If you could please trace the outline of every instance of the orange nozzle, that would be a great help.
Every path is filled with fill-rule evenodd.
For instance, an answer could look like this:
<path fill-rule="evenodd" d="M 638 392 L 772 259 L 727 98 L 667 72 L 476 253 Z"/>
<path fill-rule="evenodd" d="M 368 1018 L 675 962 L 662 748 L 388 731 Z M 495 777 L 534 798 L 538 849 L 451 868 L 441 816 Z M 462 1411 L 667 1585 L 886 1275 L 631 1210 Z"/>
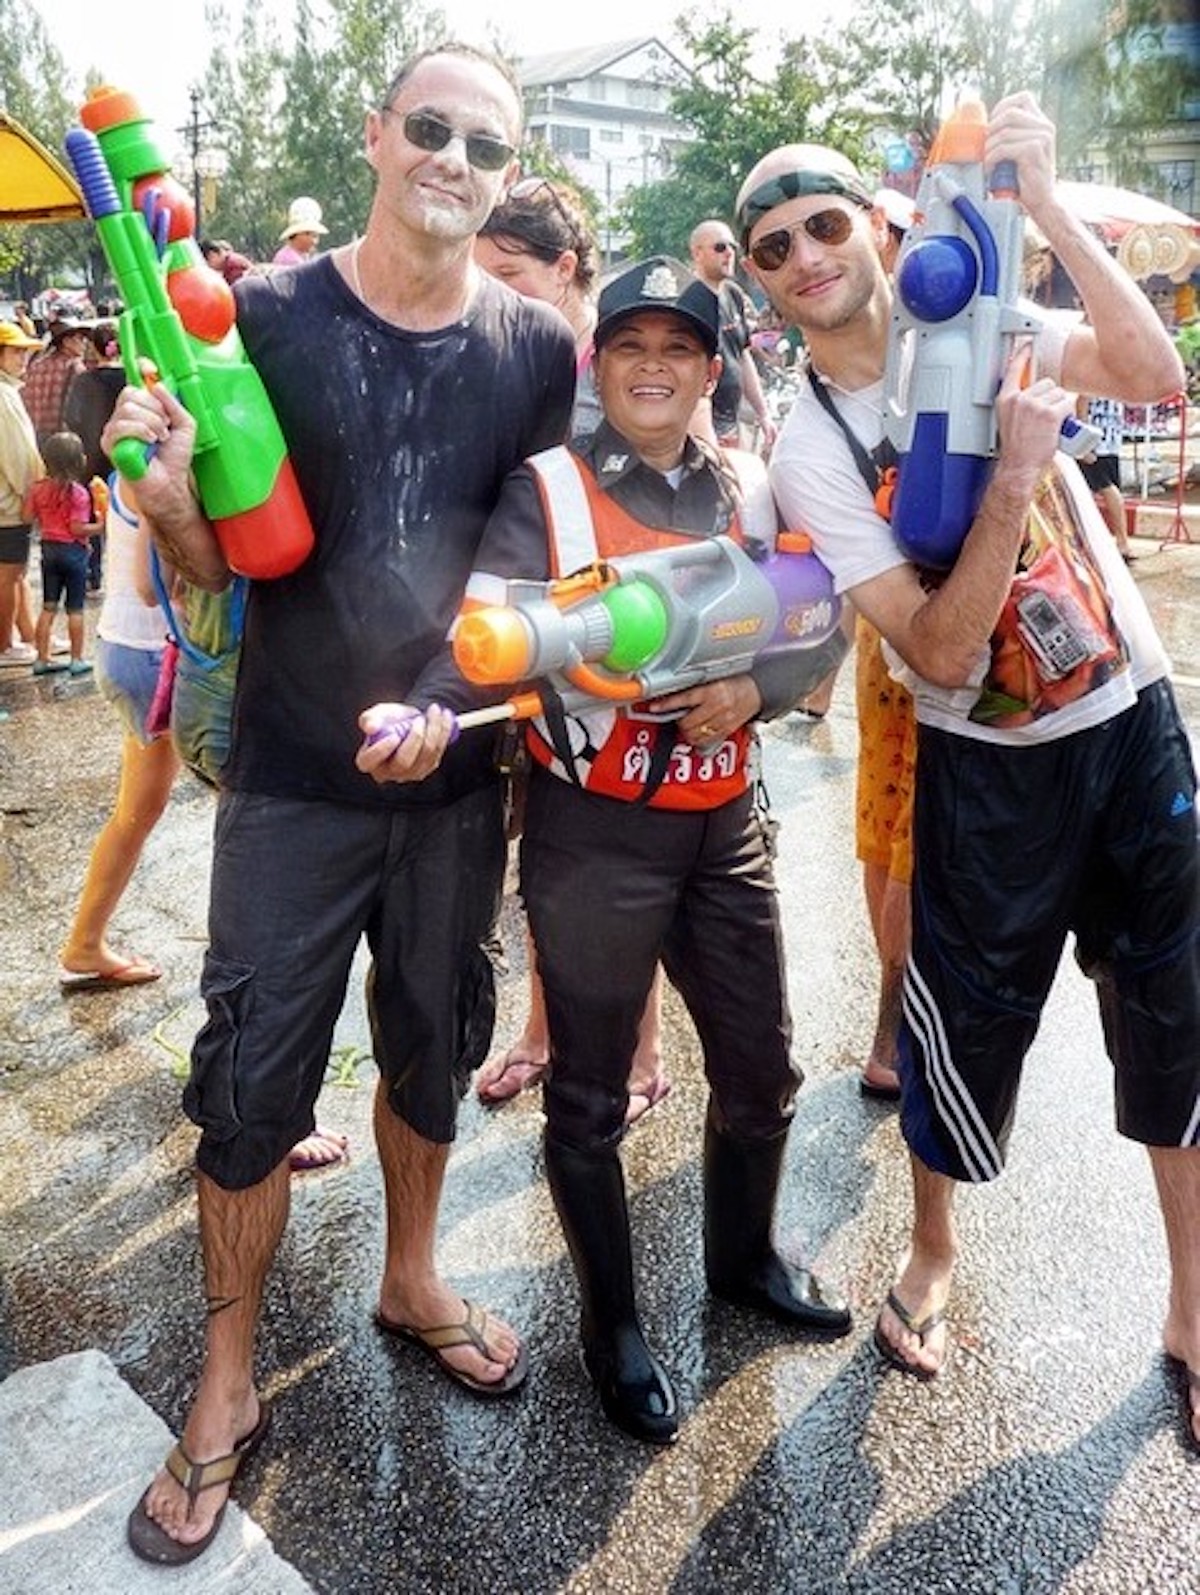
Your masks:
<path fill-rule="evenodd" d="M 813 546 L 811 536 L 805 531 L 782 531 L 777 534 L 776 541 L 776 551 L 780 553 L 801 554 L 811 552 Z"/>
<path fill-rule="evenodd" d="M 455 661 L 467 680 L 479 685 L 492 685 L 524 680 L 529 674 L 531 661 L 528 634 L 518 614 L 510 608 L 502 606 L 488 606 L 460 615 L 454 631 L 451 647 Z"/>
<path fill-rule="evenodd" d="M 87 100 L 80 110 L 80 123 L 93 133 L 124 123 L 143 121 L 145 117 L 137 99 L 131 94 L 108 85 L 101 85 L 89 90 Z"/>
<path fill-rule="evenodd" d="M 955 108 L 939 129 L 927 158 L 927 165 L 980 163 L 983 159 L 987 125 L 987 112 L 981 101 L 967 100 Z"/>

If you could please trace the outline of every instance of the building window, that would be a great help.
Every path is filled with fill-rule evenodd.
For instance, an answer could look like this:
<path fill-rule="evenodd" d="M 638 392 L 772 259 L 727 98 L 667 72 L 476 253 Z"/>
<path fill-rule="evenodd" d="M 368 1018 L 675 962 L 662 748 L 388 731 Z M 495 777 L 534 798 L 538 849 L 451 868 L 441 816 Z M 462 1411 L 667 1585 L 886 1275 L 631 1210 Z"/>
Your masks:
<path fill-rule="evenodd" d="M 591 158 L 590 130 L 585 127 L 555 125 L 550 128 L 550 139 L 551 147 L 557 155 L 586 161 Z"/>
<path fill-rule="evenodd" d="M 654 83 L 642 81 L 629 81 L 627 88 L 627 104 L 638 109 L 655 111 L 664 108 L 664 95 L 662 89 Z"/>
<path fill-rule="evenodd" d="M 599 128 L 599 139 L 601 143 L 619 144 L 624 141 L 624 134 L 622 129 L 616 128 Z"/>
<path fill-rule="evenodd" d="M 1191 160 L 1173 160 L 1154 163 L 1155 193 L 1163 202 L 1185 213 L 1193 213 L 1195 206 L 1195 163 Z"/>

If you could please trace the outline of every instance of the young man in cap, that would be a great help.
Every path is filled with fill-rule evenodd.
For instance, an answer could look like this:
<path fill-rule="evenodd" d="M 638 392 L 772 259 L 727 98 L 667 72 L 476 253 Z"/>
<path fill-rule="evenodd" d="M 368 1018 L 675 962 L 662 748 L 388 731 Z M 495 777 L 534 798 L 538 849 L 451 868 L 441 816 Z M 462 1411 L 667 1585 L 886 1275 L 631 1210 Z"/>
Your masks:
<path fill-rule="evenodd" d="M 140 1557 L 169 1564 L 193 1560 L 214 1538 L 234 1474 L 265 1431 L 269 1412 L 256 1391 L 253 1347 L 264 1285 L 287 1216 L 289 1150 L 314 1127 L 313 1112 L 357 944 L 365 934 L 373 957 L 367 997 L 379 1078 L 374 1119 L 387 1208 L 386 1252 L 375 1322 L 390 1341 L 424 1350 L 462 1391 L 493 1398 L 519 1389 L 528 1359 L 517 1333 L 454 1290 L 435 1268 L 435 1221 L 459 1100 L 488 1047 L 495 1004 L 491 968 L 483 949 L 500 895 L 505 851 L 500 788 L 489 739 L 465 737 L 446 753 L 438 715 L 374 746 L 373 780 L 355 767 L 360 712 L 389 691 L 425 710 L 451 670 L 446 637 L 504 478 L 525 456 L 565 436 L 574 389 L 574 348 L 568 327 L 548 306 L 522 299 L 473 265 L 472 241 L 515 170 L 522 120 L 519 90 L 498 60 L 467 46 L 448 43 L 409 60 L 366 121 L 365 150 L 377 187 L 364 237 L 300 270 L 247 276 L 235 286 L 239 330 L 272 398 L 316 533 L 315 553 L 284 581 L 251 584 L 238 676 L 231 751 L 222 772 L 212 869 L 209 945 L 201 984 L 210 1015 L 195 1044 L 184 1108 L 200 1127 L 198 1190 L 209 1316 L 204 1373 L 180 1443 L 130 1516 L 129 1538 Z M 162 385 L 125 391 L 106 435 L 158 445 L 138 488 L 139 505 L 173 566 L 197 586 L 220 591 L 231 572 L 189 486 L 194 421 Z"/>
<path fill-rule="evenodd" d="M 30 668 L 38 655 L 35 646 L 15 634 L 20 606 L 24 603 L 25 623 L 32 638 L 33 626 L 23 581 L 30 550 L 31 526 L 24 516 L 24 503 L 29 489 L 44 472 L 31 419 L 22 398 L 22 385 L 31 352 L 41 347 L 40 341 L 12 322 L 0 321 L 0 669 Z"/>
<path fill-rule="evenodd" d="M 619 1149 L 627 1106 L 627 1077 L 640 1018 L 659 960 L 680 992 L 699 1031 L 711 1093 L 704 1147 L 705 1258 L 713 1294 L 776 1316 L 799 1330 L 838 1336 L 851 1327 L 847 1305 L 805 1269 L 785 1264 L 772 1249 L 772 1219 L 799 1073 L 794 1064 L 768 825 L 752 790 L 753 721 L 784 711 L 804 689 L 805 668 L 794 652 L 739 675 L 639 704 L 548 715 L 530 725 L 531 776 L 521 847 L 521 885 L 545 990 L 552 1060 L 545 1087 L 545 1170 L 581 1286 L 584 1362 L 610 1420 L 639 1439 L 662 1444 L 675 1438 L 679 1412 L 670 1376 L 643 1338 L 636 1305 L 631 1242 Z M 668 258 L 656 257 L 624 270 L 599 296 L 594 372 L 603 415 L 595 434 L 531 460 L 511 477 L 489 527 L 467 595 L 485 602 L 498 577 L 545 579 L 617 553 L 672 547 L 742 529 L 750 518 L 735 477 L 718 453 L 688 434 L 693 413 L 719 377 L 717 300 L 711 291 Z M 774 535 L 774 509 L 765 495 L 766 531 Z M 386 708 L 363 719 L 368 732 Z"/>
<path fill-rule="evenodd" d="M 809 529 L 838 586 L 892 646 L 915 696 L 918 725 L 913 940 L 905 984 L 900 1053 L 903 1129 L 910 1151 L 916 1205 L 911 1244 L 875 1329 L 880 1353 L 905 1372 L 929 1379 L 946 1360 L 946 1311 L 957 1247 L 952 1208 L 956 1181 L 986 1181 L 1001 1173 L 1022 1066 L 1070 929 L 1081 964 L 1095 980 L 1115 1074 L 1118 1130 L 1147 1145 L 1164 1217 L 1173 1282 L 1163 1340 L 1183 1388 L 1189 1435 L 1200 1446 L 1200 958 L 1194 768 L 1167 678 L 1167 661 L 1144 605 L 1074 466 L 1055 451 L 1076 390 L 1147 402 L 1180 387 L 1179 360 L 1151 303 L 1056 196 L 1054 128 L 1026 92 L 999 101 L 986 130 L 986 167 L 1015 162 L 1021 201 L 1073 280 L 1090 324 L 1043 328 L 1031 350 L 1019 347 L 997 395 L 1000 455 L 954 566 L 931 581 L 900 551 L 872 495 L 881 443 L 891 289 L 881 263 L 887 221 L 850 161 L 823 146 L 783 146 L 760 160 L 740 188 L 737 213 L 752 269 L 780 312 L 805 332 L 811 377 L 787 419 L 771 461 L 771 480 L 787 523 Z M 1051 664 L 1018 620 L 1061 595 L 1068 583 L 1072 657 Z"/>

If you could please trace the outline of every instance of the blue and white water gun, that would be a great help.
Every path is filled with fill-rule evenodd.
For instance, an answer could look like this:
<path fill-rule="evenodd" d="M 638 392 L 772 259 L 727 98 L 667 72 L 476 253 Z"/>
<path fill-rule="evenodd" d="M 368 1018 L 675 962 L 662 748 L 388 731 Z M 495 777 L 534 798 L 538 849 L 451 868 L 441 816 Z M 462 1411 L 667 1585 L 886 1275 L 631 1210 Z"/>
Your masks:
<path fill-rule="evenodd" d="M 885 372 L 885 431 L 898 455 L 890 524 L 900 548 L 916 564 L 941 569 L 952 567 L 972 523 L 991 472 L 998 445 L 995 400 L 1016 336 L 1036 332 L 1041 324 L 1031 304 L 1020 300 L 1025 216 L 1016 196 L 1016 174 L 1011 162 L 1000 163 L 987 180 L 983 162 L 987 114 L 979 101 L 966 101 L 953 112 L 936 136 L 916 197 L 916 221 L 907 232 L 895 267 L 895 293 Z M 1076 456 L 1091 452 L 1100 440 L 1095 430 L 1069 416 L 1062 426 L 1061 449 Z"/>

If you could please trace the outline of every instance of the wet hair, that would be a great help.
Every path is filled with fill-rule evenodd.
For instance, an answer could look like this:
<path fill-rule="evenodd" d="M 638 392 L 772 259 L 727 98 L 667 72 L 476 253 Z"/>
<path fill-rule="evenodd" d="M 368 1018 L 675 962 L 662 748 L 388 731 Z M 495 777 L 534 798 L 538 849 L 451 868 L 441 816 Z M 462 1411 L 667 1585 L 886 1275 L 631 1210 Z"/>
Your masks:
<path fill-rule="evenodd" d="M 86 452 L 81 438 L 75 432 L 63 431 L 48 436 L 40 449 L 49 476 L 57 483 L 66 484 L 85 481 L 87 473 Z"/>
<path fill-rule="evenodd" d="M 456 40 L 445 40 L 411 55 L 400 65 L 381 101 L 381 106 L 386 109 L 391 108 L 395 98 L 405 83 L 426 60 L 447 56 L 491 67 L 510 87 L 516 104 L 517 116 L 514 143 L 519 143 L 524 127 L 524 100 L 522 88 L 511 66 L 501 57 L 491 51 Z"/>
<path fill-rule="evenodd" d="M 120 352 L 116 324 L 109 319 L 97 323 L 90 333 L 92 345 L 101 359 L 107 360 L 116 358 Z"/>
<path fill-rule="evenodd" d="M 595 239 L 578 194 L 563 184 L 532 176 L 520 181 L 493 210 L 480 230 L 480 236 L 489 238 L 501 251 L 514 255 L 529 254 L 549 265 L 554 265 L 565 251 L 572 250 L 578 259 L 572 281 L 581 292 L 589 295 L 598 275 L 598 254 Z"/>

